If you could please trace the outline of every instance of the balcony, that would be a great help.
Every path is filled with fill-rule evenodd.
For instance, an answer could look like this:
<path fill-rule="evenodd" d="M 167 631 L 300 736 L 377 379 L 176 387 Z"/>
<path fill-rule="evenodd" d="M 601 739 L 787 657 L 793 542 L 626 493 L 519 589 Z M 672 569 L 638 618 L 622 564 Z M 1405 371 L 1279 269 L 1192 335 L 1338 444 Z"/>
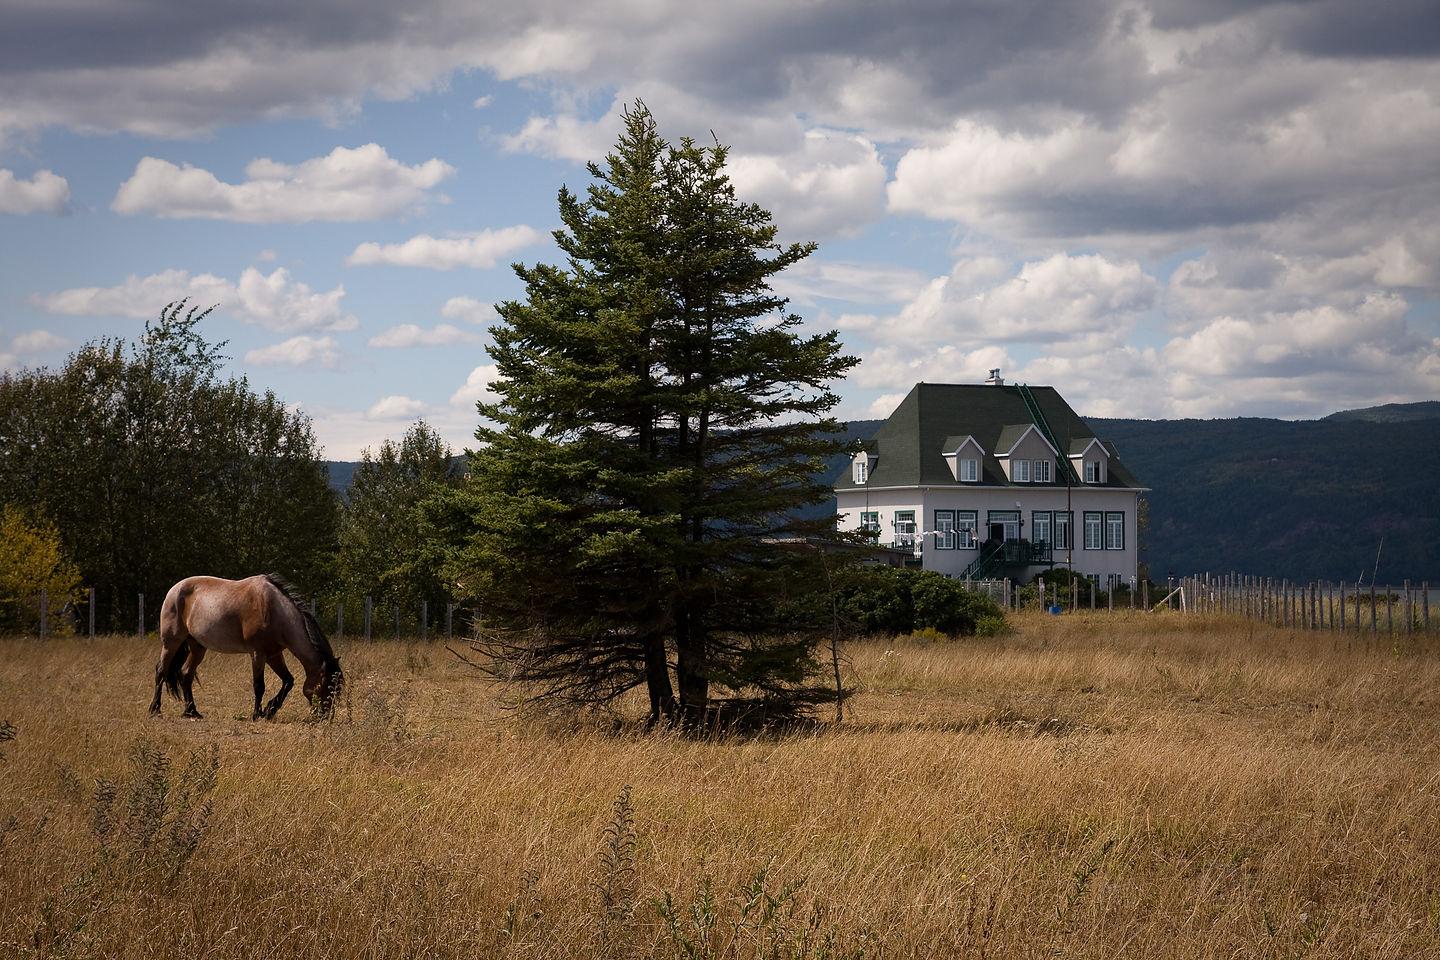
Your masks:
<path fill-rule="evenodd" d="M 1009 539 L 1004 541 L 987 541 L 981 544 L 979 556 L 959 575 L 964 579 L 992 579 L 1007 568 L 1041 565 L 1051 565 L 1053 561 L 1053 551 L 1050 543 L 1046 541 L 1033 542 L 1026 540 Z"/>

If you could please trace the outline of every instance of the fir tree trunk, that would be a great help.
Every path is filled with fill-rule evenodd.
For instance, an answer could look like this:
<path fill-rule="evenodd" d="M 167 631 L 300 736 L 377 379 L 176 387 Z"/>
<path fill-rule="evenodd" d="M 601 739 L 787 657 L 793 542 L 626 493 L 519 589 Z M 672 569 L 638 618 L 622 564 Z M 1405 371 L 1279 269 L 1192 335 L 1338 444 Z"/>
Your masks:
<path fill-rule="evenodd" d="M 674 690 L 671 684 L 663 635 L 653 633 L 645 642 L 645 674 L 650 703 L 649 724 L 652 726 L 675 721 L 678 712 Z"/>
<path fill-rule="evenodd" d="M 703 723 L 708 704 L 708 674 L 706 660 L 706 641 L 702 618 L 694 615 L 683 600 L 677 610 L 675 633 L 677 654 L 676 671 L 683 727 L 688 730 L 698 729 Z"/>

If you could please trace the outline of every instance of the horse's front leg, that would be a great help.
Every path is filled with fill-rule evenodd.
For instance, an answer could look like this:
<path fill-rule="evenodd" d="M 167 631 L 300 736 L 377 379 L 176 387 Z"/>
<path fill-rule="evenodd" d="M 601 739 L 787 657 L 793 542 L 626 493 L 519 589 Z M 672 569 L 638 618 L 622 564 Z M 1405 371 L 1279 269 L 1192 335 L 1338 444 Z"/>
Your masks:
<path fill-rule="evenodd" d="M 282 705 L 286 697 L 293 686 L 293 677 L 284 660 L 283 653 L 277 652 L 266 661 L 281 680 L 281 688 L 265 708 L 264 713 L 265 718 L 269 719 L 274 717 Z"/>
<path fill-rule="evenodd" d="M 179 683 L 186 707 L 182 717 L 197 719 L 202 719 L 202 715 L 198 711 L 194 702 L 192 686 L 199 666 L 206 653 L 206 648 L 197 642 L 191 642 L 190 647 L 190 653 L 180 673 Z"/>
<path fill-rule="evenodd" d="M 260 719 L 262 715 L 261 704 L 265 688 L 264 672 L 265 666 L 265 659 L 259 651 L 251 652 L 252 665 L 254 702 L 251 721 Z"/>

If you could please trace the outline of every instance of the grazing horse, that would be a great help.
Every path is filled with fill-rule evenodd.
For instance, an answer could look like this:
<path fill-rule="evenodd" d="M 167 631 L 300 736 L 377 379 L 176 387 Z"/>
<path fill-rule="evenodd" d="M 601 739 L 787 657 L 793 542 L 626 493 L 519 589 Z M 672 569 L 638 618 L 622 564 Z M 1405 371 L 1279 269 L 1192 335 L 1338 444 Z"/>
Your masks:
<path fill-rule="evenodd" d="M 174 585 L 165 596 L 160 619 L 161 654 L 156 669 L 155 693 L 149 713 L 159 717 L 162 686 L 185 703 L 184 717 L 200 719 L 191 691 L 196 671 L 207 651 L 249 654 L 253 668 L 254 708 L 251 719 L 274 717 L 294 683 L 283 656 L 287 648 L 306 670 L 303 691 L 316 714 L 328 714 L 344 681 L 339 663 L 315 619 L 301 604 L 297 591 L 276 574 L 268 574 L 235 581 L 203 576 L 189 577 Z M 266 664 L 280 677 L 281 689 L 261 711 Z"/>

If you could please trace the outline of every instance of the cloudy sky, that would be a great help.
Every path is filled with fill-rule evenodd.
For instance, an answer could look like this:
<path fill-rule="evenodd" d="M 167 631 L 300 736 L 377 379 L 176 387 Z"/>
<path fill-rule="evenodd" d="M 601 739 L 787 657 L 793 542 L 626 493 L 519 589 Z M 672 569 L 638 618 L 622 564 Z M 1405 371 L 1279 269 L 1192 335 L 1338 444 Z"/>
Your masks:
<path fill-rule="evenodd" d="M 1081 413 L 1098 416 L 1310 418 L 1353 407 L 1440 398 L 1440 14 L 1434 0 L 1094 0 L 900 0 L 740 0 L 705 6 L 657 0 L 235 0 L 0 0 L 0 367 L 58 367 L 77 346 L 102 336 L 134 337 L 172 299 L 218 304 L 206 335 L 229 342 L 230 370 L 306 411 L 330 459 L 351 459 L 423 416 L 459 449 L 470 440 L 491 370 L 485 350 L 495 302 L 523 294 L 510 263 L 555 262 L 556 190 L 585 186 L 584 162 L 607 152 L 625 104 L 643 97 L 669 138 L 715 136 L 732 147 L 731 173 L 741 195 L 772 210 L 786 240 L 816 239 L 821 249 L 777 284 L 815 329 L 835 328 L 862 362 L 840 388 L 846 418 L 884 417 L 915 381 L 977 382 L 996 366 L 1010 379 L 1056 386 Z"/>

